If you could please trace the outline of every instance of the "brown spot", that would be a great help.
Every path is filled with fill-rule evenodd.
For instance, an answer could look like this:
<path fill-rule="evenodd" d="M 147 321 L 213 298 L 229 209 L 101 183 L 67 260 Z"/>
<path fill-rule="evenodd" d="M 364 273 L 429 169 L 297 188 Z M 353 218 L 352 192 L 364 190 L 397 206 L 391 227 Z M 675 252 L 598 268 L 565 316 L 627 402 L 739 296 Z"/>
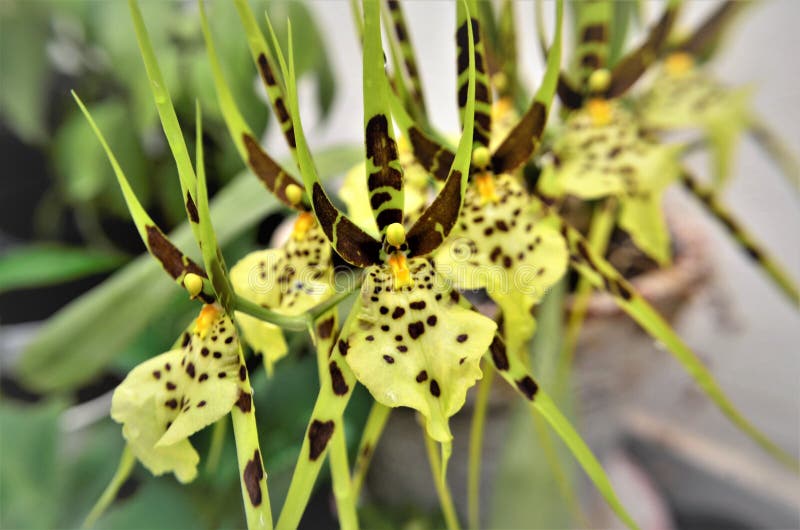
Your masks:
<path fill-rule="evenodd" d="M 145 227 L 147 235 L 147 245 L 150 251 L 161 263 L 164 269 L 175 279 L 179 278 L 184 272 L 196 274 L 205 278 L 205 273 L 192 261 L 184 256 L 179 249 L 172 244 L 156 226 L 148 225 Z M 187 260 L 184 264 L 184 258 Z"/>
<path fill-rule="evenodd" d="M 507 356 L 506 347 L 502 339 L 496 335 L 490 345 L 490 352 L 495 365 L 498 370 L 505 371 L 509 369 L 509 361 Z"/>
<path fill-rule="evenodd" d="M 606 28 L 604 24 L 593 24 L 585 27 L 583 33 L 582 42 L 602 42 L 606 40 L 605 32 Z"/>
<path fill-rule="evenodd" d="M 279 97 L 275 99 L 274 105 L 275 111 L 278 118 L 281 123 L 286 123 L 290 121 L 290 117 L 282 98 Z"/>
<path fill-rule="evenodd" d="M 419 372 L 419 373 L 416 377 L 416 382 L 421 383 L 427 380 L 428 379 L 428 375 L 425 369 Z"/>
<path fill-rule="evenodd" d="M 402 223 L 403 217 L 403 213 L 401 209 L 393 208 L 389 208 L 380 212 L 376 217 L 376 222 L 378 227 L 382 228 L 394 223 Z"/>
<path fill-rule="evenodd" d="M 430 383 L 429 388 L 430 393 L 435 397 L 440 397 L 441 393 L 441 391 L 438 383 L 435 379 L 431 379 Z"/>
<path fill-rule="evenodd" d="M 329 363 L 329 369 L 333 391 L 337 395 L 345 395 L 349 391 L 349 387 L 344 378 L 342 372 L 335 361 Z"/>
<path fill-rule="evenodd" d="M 275 79 L 267 58 L 264 53 L 260 53 L 258 57 L 258 66 L 264 80 L 267 85 L 272 86 L 276 84 Z"/>
<path fill-rule="evenodd" d="M 207 347 L 203 347 L 200 352 L 203 357 L 207 357 L 209 354 L 209 350 Z"/>
<path fill-rule="evenodd" d="M 409 334 L 412 339 L 416 339 L 424 333 L 425 329 L 425 325 L 420 321 L 416 321 L 408 325 L 408 330 Z"/>
<path fill-rule="evenodd" d="M 460 334 L 456 337 L 456 341 L 460 343 L 463 343 L 468 339 L 468 335 L 466 334 Z"/>
<path fill-rule="evenodd" d="M 633 298 L 633 293 L 624 281 L 618 280 L 617 279 L 616 284 L 617 291 L 624 300 L 629 301 Z"/>
<path fill-rule="evenodd" d="M 240 365 L 239 370 L 239 377 L 241 381 L 245 381 L 247 377 L 247 370 L 245 366 L 246 365 Z"/>
<path fill-rule="evenodd" d="M 256 448 L 252 459 L 247 461 L 243 474 L 243 481 L 246 487 L 250 501 L 253 506 L 259 506 L 262 501 L 262 492 L 260 482 L 264 476 L 263 466 L 261 460 L 259 450 Z"/>
<path fill-rule="evenodd" d="M 389 193 L 384 191 L 385 192 L 378 192 L 373 194 L 370 198 L 370 203 L 373 210 L 377 210 L 383 203 L 391 200 L 393 196 Z"/>
<path fill-rule="evenodd" d="M 243 413 L 247 413 L 251 411 L 252 407 L 252 396 L 251 394 L 240 389 L 239 396 L 235 404 L 241 411 Z"/>
<path fill-rule="evenodd" d="M 346 356 L 349 348 L 349 342 L 344 340 L 339 340 L 338 344 L 338 348 L 340 353 L 342 356 Z"/>
<path fill-rule="evenodd" d="M 405 313 L 405 309 L 399 306 L 394 309 L 394 310 L 391 315 L 393 319 L 398 319 L 402 317 Z"/>
<path fill-rule="evenodd" d="M 208 377 L 209 377 L 207 373 L 204 373 L 200 375 L 198 379 L 198 382 L 202 382 L 208 379 Z"/>
<path fill-rule="evenodd" d="M 185 347 L 189 344 L 190 340 L 190 335 L 188 332 L 184 332 L 183 336 L 182 337 L 181 347 Z M 169 372 L 169 363 L 167 363 L 165 367 L 166 367 Z"/>
<path fill-rule="evenodd" d="M 174 410 L 178 407 L 178 403 L 176 399 L 173 398 L 165 402 L 165 406 L 169 408 Z"/>
<path fill-rule="evenodd" d="M 321 322 L 317 326 L 317 333 L 320 339 L 327 339 L 331 337 L 333 329 L 334 323 L 334 317 L 331 316 L 327 319 Z"/>
<path fill-rule="evenodd" d="M 383 358 L 387 364 L 392 364 L 396 361 L 395 360 L 392 356 L 388 355 L 383 355 Z"/>
<path fill-rule="evenodd" d="M 165 386 L 168 391 L 172 391 L 176 389 L 176 385 L 174 383 L 167 381 Z"/>
<path fill-rule="evenodd" d="M 311 461 L 316 461 L 324 451 L 333 433 L 335 426 L 334 422 L 330 420 L 323 422 L 315 419 L 311 424 L 308 431 L 309 447 L 309 457 Z"/>
<path fill-rule="evenodd" d="M 530 376 L 526 376 L 516 381 L 516 385 L 521 392 L 525 395 L 527 399 L 532 401 L 534 397 L 538 390 L 538 386 L 534 380 Z"/>
<path fill-rule="evenodd" d="M 438 319 L 437 319 L 436 315 L 431 315 L 427 318 L 426 322 L 428 326 L 435 326 L 437 322 Z"/>
<path fill-rule="evenodd" d="M 194 379 L 196 373 L 194 363 L 190 362 L 186 365 L 185 369 L 190 378 Z"/>
<path fill-rule="evenodd" d="M 425 309 L 426 306 L 426 302 L 422 300 L 418 301 L 412 302 L 409 305 L 410 308 L 414 310 L 421 310 Z"/>
<path fill-rule="evenodd" d="M 194 223 L 199 223 L 199 217 L 197 208 L 192 198 L 187 190 L 186 197 L 186 209 L 190 219 Z"/>
<path fill-rule="evenodd" d="M 206 401 L 205 400 L 201 400 L 197 405 L 197 408 L 201 408 L 205 406 L 206 405 Z"/>
<path fill-rule="evenodd" d="M 161 376 L 161 372 L 157 370 L 156 369 L 153 373 L 154 378 L 158 380 Z"/>

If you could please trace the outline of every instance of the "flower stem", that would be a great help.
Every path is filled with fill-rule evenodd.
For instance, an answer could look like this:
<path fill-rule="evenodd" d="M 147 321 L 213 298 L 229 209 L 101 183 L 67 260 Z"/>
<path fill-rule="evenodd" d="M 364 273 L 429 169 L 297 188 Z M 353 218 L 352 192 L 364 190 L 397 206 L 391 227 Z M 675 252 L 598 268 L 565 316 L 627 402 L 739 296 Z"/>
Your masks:
<path fill-rule="evenodd" d="M 226 438 L 228 423 L 228 419 L 224 416 L 213 425 L 212 437 L 206 461 L 206 472 L 211 475 L 215 473 L 218 467 L 221 454 Z"/>
<path fill-rule="evenodd" d="M 134 455 L 129 446 L 126 445 L 121 456 L 117 469 L 110 482 L 83 522 L 82 528 L 92 528 L 97 521 L 116 498 L 118 491 L 131 474 L 136 460 Z"/>
<path fill-rule="evenodd" d="M 578 339 L 593 291 L 592 283 L 584 276 L 580 276 L 574 295 L 571 310 L 565 327 L 561 352 L 559 357 L 558 382 L 562 382 L 567 372 L 572 366 Z M 615 224 L 616 199 L 610 198 L 595 208 L 591 221 L 588 237 L 590 247 L 596 254 L 601 256 L 605 255 Z M 560 383 L 554 388 L 561 388 Z"/>
<path fill-rule="evenodd" d="M 255 416 L 255 405 L 252 397 L 253 391 L 246 370 L 244 370 L 245 379 L 241 384 L 241 396 L 239 402 L 231 409 L 231 415 L 241 481 L 241 488 L 248 530 L 262 529 L 267 530 L 272 530 L 273 524 L 267 481 L 262 459 Z M 244 367 L 244 360 L 240 346 L 239 353 L 239 361 Z"/>
<path fill-rule="evenodd" d="M 474 407 L 471 426 L 470 437 L 468 471 L 468 525 L 471 530 L 476 530 L 480 528 L 480 486 L 482 453 L 485 428 L 485 421 L 488 404 L 495 373 L 491 363 L 484 363 L 483 370 L 483 377 L 479 385 Z"/>
<path fill-rule="evenodd" d="M 457 516 L 446 479 L 442 473 L 442 462 L 435 443 L 433 439 L 423 429 L 423 433 L 428 457 L 441 508 L 448 530 L 459 530 L 459 525 Z"/>
<path fill-rule="evenodd" d="M 376 446 L 382 434 L 392 409 L 376 401 L 373 404 L 363 430 L 354 467 L 352 480 L 354 496 L 358 498 Z"/>

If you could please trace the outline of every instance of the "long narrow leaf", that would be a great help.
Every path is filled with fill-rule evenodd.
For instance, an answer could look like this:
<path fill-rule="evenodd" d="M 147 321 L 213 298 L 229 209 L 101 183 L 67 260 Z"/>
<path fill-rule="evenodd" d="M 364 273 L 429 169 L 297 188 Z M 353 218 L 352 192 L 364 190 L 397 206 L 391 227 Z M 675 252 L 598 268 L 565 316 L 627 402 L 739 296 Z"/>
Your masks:
<path fill-rule="evenodd" d="M 0 293 L 15 289 L 41 287 L 55 284 L 111 270 L 123 264 L 126 260 L 123 255 L 100 250 L 86 249 L 53 244 L 32 244 L 13 248 L 0 256 Z"/>

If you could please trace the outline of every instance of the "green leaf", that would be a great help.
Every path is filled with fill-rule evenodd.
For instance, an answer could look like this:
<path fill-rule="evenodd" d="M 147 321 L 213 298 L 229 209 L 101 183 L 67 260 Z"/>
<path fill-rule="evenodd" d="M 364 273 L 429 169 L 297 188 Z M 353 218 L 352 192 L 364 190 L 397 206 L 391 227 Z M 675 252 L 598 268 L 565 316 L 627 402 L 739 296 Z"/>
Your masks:
<path fill-rule="evenodd" d="M 3 528 L 51 528 L 59 525 L 56 508 L 63 493 L 61 489 L 63 466 L 59 465 L 57 454 L 58 428 L 58 416 L 63 408 L 62 404 L 52 403 L 42 406 L 10 406 L 7 401 L 0 408 L 0 438 L 4 451 L 3 464 L 0 468 L 0 510 Z"/>
<path fill-rule="evenodd" d="M 4 123 L 26 142 L 41 142 L 46 139 L 45 114 L 47 107 L 45 99 L 48 87 L 49 62 L 46 56 L 46 46 L 49 34 L 49 17 L 46 9 L 42 9 L 34 3 L 4 3 L 0 11 L 0 63 L 3 69 L 2 91 L 0 89 L 0 114 Z"/>
<path fill-rule="evenodd" d="M 108 164 L 103 148 L 96 140 L 91 129 L 87 128 L 83 115 L 74 111 L 59 128 L 55 135 L 53 147 L 53 162 L 63 180 L 63 192 L 68 201 L 75 203 L 81 203 L 108 197 L 110 201 L 118 203 L 117 211 L 125 212 L 124 206 L 119 200 L 119 196 L 115 189 L 112 169 Z M 145 177 L 146 167 L 145 157 L 134 129 L 130 125 L 130 111 L 121 100 L 110 100 L 88 105 L 89 111 L 112 144 L 118 146 L 117 153 L 121 163 L 134 178 L 131 183 L 136 194 L 144 203 L 148 203 L 149 191 L 148 181 Z"/>
<path fill-rule="evenodd" d="M 14 249 L 0 257 L 0 293 L 10 290 L 51 285 L 110 270 L 124 263 L 126 257 L 99 250 L 77 248 L 53 244 L 32 244 Z"/>
<path fill-rule="evenodd" d="M 139 335 L 150 322 L 157 318 L 177 292 L 156 261 L 147 255 L 137 258 L 99 287 L 77 299 L 61 310 L 45 324 L 37 336 L 25 350 L 17 368 L 23 383 L 38 391 L 65 391 L 90 380 Z M 220 191 L 212 202 L 211 215 L 216 222 L 218 242 L 223 246 L 278 208 L 277 200 L 262 191 L 261 184 L 249 172 L 235 178 L 227 187 Z M 360 147 L 346 146 L 320 151 L 316 158 L 320 170 L 327 176 L 342 173 L 362 156 Z M 188 248 L 193 239 L 187 222 L 168 236 L 176 245 Z M 194 251 L 190 256 L 196 259 L 200 256 Z"/>

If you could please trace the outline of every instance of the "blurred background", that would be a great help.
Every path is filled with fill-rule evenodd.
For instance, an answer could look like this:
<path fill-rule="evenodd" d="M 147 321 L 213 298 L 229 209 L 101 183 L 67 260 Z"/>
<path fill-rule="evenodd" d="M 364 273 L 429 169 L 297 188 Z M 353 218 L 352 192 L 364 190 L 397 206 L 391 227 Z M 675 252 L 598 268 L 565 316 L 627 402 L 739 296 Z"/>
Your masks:
<path fill-rule="evenodd" d="M 108 163 L 68 92 L 74 89 L 89 106 L 151 216 L 165 229 L 179 228 L 184 214 L 172 159 L 163 139 L 124 0 L 0 0 L 0 370 L 0 528 L 77 528 L 115 469 L 123 444 L 119 427 L 107 418 L 111 390 L 133 365 L 168 348 L 194 308 L 146 258 Z M 597 434 L 604 460 L 635 518 L 640 511 L 655 528 L 800 528 L 800 482 L 764 456 L 703 397 L 669 355 L 630 329 L 630 351 L 642 352 L 646 367 L 626 370 L 620 364 L 589 365 L 606 387 L 594 399 L 614 401 L 583 423 L 587 438 L 613 413 L 615 435 Z M 668 197 L 671 217 L 690 220 L 689 231 L 700 234 L 708 271 L 674 317 L 681 336 L 699 353 L 739 408 L 784 449 L 796 455 L 800 450 L 800 316 L 693 201 L 677 190 Z M 195 97 L 203 105 L 210 179 L 216 198 L 214 217 L 230 263 L 255 246 L 265 246 L 285 214 L 243 169 L 218 112 L 194 2 L 141 0 L 144 15 L 183 127 L 193 129 Z M 361 56 L 347 0 L 305 2 L 271 1 L 268 10 L 281 36 L 290 16 L 297 41 L 304 123 L 323 174 L 335 180 L 361 156 Z M 755 110 L 796 152 L 800 151 L 800 67 L 792 54 L 800 47 L 800 4 L 794 0 L 766 0 L 744 12 L 711 68 L 729 85 L 755 84 Z M 221 465 L 183 489 L 169 476 L 154 478 L 139 467 L 98 528 L 233 528 L 242 526 L 232 441 L 225 446 Z M 499 410 L 491 479 L 485 486 L 487 528 L 555 528 L 567 517 L 540 466 L 519 410 Z M 741 143 L 726 202 L 796 278 L 800 277 L 800 212 L 797 194 L 751 141 Z M 315 393 L 303 390 L 317 373 L 313 356 L 302 352 L 283 362 L 275 379 L 254 378 L 273 504 L 280 507 Z M 452 3 L 417 0 L 404 3 L 433 123 L 442 130 L 457 129 Z M 263 132 L 266 150 L 278 158 L 289 155 L 264 101 L 235 10 L 226 1 L 209 2 L 212 26 L 234 94 L 253 130 Z M 378 453 L 363 515 L 364 528 L 437 528 L 436 505 L 387 496 L 379 484 L 397 479 L 392 454 Z M 517 2 L 520 66 L 528 88 L 536 87 L 544 67 L 534 39 L 532 2 Z M 310 529 L 335 526 L 329 487 L 324 479 L 303 524 Z M 357 434 L 370 406 L 366 395 L 357 395 L 348 410 L 348 427 Z M 717 4 L 712 1 L 688 1 L 681 22 L 690 28 Z M 44 334 L 42 323 L 70 304 L 81 319 L 81 334 L 56 317 Z M 594 527 L 613 527 L 617 524 L 584 489 Z M 690 161 L 697 173 L 707 172 L 707 160 L 700 154 Z M 651 20 L 660 12 L 663 2 L 644 2 Z M 430 476 L 423 455 L 416 466 L 423 481 Z M 80 296 L 102 283 L 107 290 L 90 298 Z M 518 487 L 529 476 L 537 476 L 537 487 Z M 200 434 L 196 445 L 202 455 L 209 438 Z M 186 251 L 190 236 L 179 229 Z M 252 1 L 257 14 L 266 3 Z"/>

